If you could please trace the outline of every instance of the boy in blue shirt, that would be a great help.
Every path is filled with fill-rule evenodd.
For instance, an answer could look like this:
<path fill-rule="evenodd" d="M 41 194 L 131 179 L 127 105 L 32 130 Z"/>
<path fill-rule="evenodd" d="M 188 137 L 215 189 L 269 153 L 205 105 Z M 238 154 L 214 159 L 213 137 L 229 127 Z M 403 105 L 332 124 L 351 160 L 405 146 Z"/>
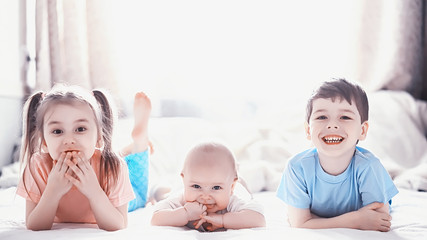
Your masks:
<path fill-rule="evenodd" d="M 349 82 L 344 79 L 336 79 L 324 83 L 315 91 L 309 100 L 307 106 L 305 129 L 308 139 L 312 141 L 315 147 L 295 155 L 289 162 L 287 167 L 283 173 L 276 195 L 288 205 L 288 212 L 289 222 L 292 227 L 309 228 L 349 228 L 366 230 L 389 231 L 391 225 L 390 206 L 392 197 L 396 195 L 398 191 L 388 173 L 377 158 L 367 150 L 357 146 L 358 141 L 366 138 L 368 127 L 368 116 L 369 106 L 366 94 L 360 86 Z"/>

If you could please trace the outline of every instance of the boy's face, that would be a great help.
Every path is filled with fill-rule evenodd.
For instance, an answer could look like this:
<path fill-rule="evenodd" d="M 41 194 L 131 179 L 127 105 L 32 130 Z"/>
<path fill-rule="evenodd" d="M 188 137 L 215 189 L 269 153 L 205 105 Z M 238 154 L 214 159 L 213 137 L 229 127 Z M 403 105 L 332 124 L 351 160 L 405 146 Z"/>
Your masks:
<path fill-rule="evenodd" d="M 355 104 L 350 105 L 347 101 L 336 98 L 334 102 L 330 99 L 324 99 L 320 98 L 313 101 L 313 110 L 310 119 L 310 124 L 306 124 L 306 128 L 307 138 L 313 142 L 318 151 L 331 156 L 338 156 L 348 151 L 354 151 L 356 145 L 358 140 L 365 140 L 368 127 L 368 122 L 361 123 L 361 117 Z"/>
<path fill-rule="evenodd" d="M 231 168 L 228 159 L 223 159 L 225 158 L 224 154 L 220 154 L 216 152 L 204 153 L 206 152 L 197 152 L 199 153 L 194 153 L 188 158 L 206 158 L 202 161 L 188 161 L 187 165 L 184 169 L 182 175 L 184 186 L 184 197 L 187 202 L 193 202 L 195 201 L 205 205 L 207 208 L 207 212 L 216 212 L 227 208 L 231 195 L 232 195 L 236 180 L 237 180 L 235 174 Z"/>
<path fill-rule="evenodd" d="M 87 104 L 79 103 L 74 105 L 62 104 L 58 104 L 47 111 L 44 117 L 43 130 L 44 141 L 43 146 L 49 153 L 53 160 L 57 160 L 62 152 L 72 151 L 81 152 L 87 159 L 91 158 L 94 153 L 98 140 L 98 132 L 94 114 L 91 108 Z"/>

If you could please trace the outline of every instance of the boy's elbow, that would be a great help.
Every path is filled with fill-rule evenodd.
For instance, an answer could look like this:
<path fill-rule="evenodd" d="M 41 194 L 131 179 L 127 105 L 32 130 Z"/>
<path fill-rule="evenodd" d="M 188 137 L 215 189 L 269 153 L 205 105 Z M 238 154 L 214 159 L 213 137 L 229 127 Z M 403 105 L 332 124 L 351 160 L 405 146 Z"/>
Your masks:
<path fill-rule="evenodd" d="M 288 220 L 290 227 L 295 228 L 303 228 L 305 227 L 304 223 L 306 223 L 301 221 L 296 221 L 292 219 L 288 218 Z"/>
<path fill-rule="evenodd" d="M 304 227 L 302 223 L 290 223 L 290 226 L 293 228 L 303 228 Z"/>

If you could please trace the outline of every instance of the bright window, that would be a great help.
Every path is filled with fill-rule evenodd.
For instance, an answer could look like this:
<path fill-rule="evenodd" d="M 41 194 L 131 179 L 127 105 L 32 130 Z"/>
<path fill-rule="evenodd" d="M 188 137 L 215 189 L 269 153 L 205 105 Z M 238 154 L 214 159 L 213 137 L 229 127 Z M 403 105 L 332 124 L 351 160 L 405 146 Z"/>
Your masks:
<path fill-rule="evenodd" d="M 120 80 L 123 94 L 130 97 L 135 90 L 144 90 L 156 101 L 172 100 L 179 106 L 195 106 L 201 109 L 202 115 L 243 118 L 254 116 L 267 107 L 278 108 L 285 102 L 305 101 L 314 84 L 331 76 L 344 76 L 348 70 L 350 56 L 349 49 L 352 38 L 352 15 L 354 11 L 348 1 L 174 1 L 114 1 L 114 5 L 118 54 L 121 64 Z M 222 113 L 228 116 L 217 116 Z M 165 115 L 164 108 L 160 112 Z"/>

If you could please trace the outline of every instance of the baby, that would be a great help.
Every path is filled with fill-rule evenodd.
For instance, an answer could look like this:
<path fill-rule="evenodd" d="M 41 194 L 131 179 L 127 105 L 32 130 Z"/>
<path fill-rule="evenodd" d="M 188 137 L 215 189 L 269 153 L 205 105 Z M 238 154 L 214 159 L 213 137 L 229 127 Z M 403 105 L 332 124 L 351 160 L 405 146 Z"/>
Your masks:
<path fill-rule="evenodd" d="M 240 198 L 233 193 L 238 180 L 237 170 L 234 157 L 230 150 L 222 144 L 214 143 L 202 143 L 192 148 L 189 152 L 186 157 L 181 175 L 184 186 L 184 192 L 178 196 L 168 198 L 156 204 L 154 212 L 151 221 L 152 225 L 169 226 L 185 226 L 202 231 L 209 231 L 261 227 L 265 227 L 265 220 L 261 206 L 252 200 L 246 201 Z"/>

